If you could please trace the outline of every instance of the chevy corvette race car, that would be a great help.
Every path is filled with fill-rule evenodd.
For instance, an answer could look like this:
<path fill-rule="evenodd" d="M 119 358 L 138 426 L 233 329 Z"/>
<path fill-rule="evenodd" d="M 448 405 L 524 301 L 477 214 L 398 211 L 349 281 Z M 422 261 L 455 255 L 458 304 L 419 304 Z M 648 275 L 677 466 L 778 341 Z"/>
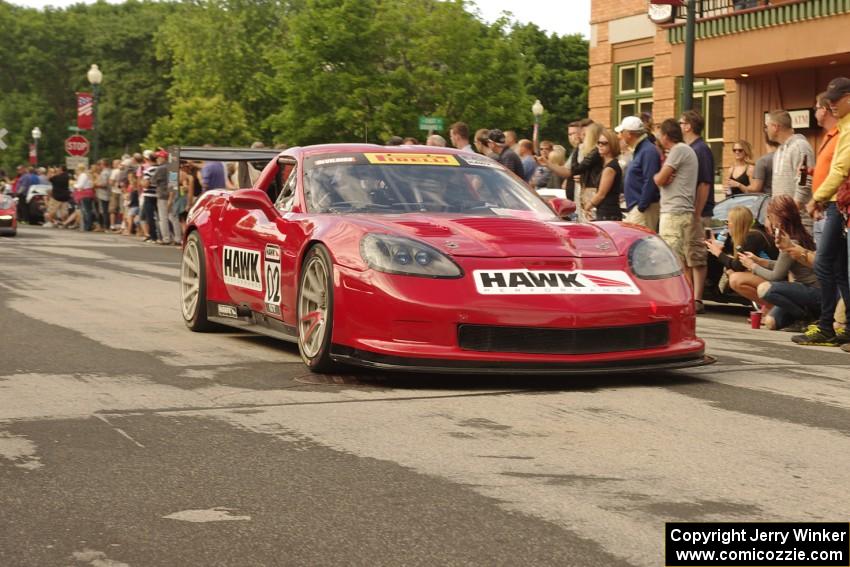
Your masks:
<path fill-rule="evenodd" d="M 659 237 L 638 227 L 616 223 L 574 224 L 560 219 L 576 209 L 567 199 L 555 199 L 548 205 L 495 160 L 446 148 L 332 144 L 288 149 L 271 157 L 256 150 L 177 148 L 171 158 L 249 162 L 268 161 L 251 189 L 206 191 L 189 213 L 181 267 L 181 315 L 190 329 L 200 332 L 220 323 L 296 342 L 305 365 L 315 372 L 331 371 L 342 364 L 382 369 L 451 372 L 589 373 L 621 370 L 682 368 L 712 362 L 695 332 L 695 316 L 691 292 L 673 253 Z"/>

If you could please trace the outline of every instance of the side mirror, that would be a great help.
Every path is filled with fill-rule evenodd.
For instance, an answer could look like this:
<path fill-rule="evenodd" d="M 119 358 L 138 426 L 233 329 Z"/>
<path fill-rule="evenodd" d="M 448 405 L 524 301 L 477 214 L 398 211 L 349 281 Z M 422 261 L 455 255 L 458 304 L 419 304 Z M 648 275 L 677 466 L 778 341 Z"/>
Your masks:
<path fill-rule="evenodd" d="M 229 201 L 231 205 L 237 208 L 251 210 L 262 210 L 269 219 L 273 219 L 279 215 L 265 192 L 255 189 L 241 189 L 232 193 Z"/>
<path fill-rule="evenodd" d="M 550 206 L 559 218 L 566 218 L 576 212 L 576 203 L 566 198 L 555 197 L 549 201 Z"/>

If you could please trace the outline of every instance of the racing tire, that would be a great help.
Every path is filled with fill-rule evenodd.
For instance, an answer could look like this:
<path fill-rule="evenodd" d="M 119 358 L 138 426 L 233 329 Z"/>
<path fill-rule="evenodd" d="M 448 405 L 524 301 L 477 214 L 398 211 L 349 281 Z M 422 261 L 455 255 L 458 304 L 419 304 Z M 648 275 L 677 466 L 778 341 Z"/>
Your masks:
<path fill-rule="evenodd" d="M 308 251 L 302 264 L 297 297 L 297 317 L 298 347 L 302 360 L 312 372 L 325 373 L 338 369 L 339 365 L 332 360 L 330 356 L 333 321 L 333 268 L 329 253 L 324 245 L 318 243 Z"/>
<path fill-rule="evenodd" d="M 206 282 L 204 248 L 198 232 L 194 231 L 188 236 L 181 260 L 180 277 L 180 288 L 181 312 L 185 323 L 190 330 L 197 332 L 202 332 L 214 329 L 216 325 L 208 320 L 206 306 Z"/>

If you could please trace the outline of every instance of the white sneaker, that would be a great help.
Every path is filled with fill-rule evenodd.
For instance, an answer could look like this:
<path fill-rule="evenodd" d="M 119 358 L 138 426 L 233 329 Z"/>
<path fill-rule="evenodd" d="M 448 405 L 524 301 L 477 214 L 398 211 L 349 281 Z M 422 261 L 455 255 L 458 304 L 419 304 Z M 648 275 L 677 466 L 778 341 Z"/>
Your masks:
<path fill-rule="evenodd" d="M 44 227 L 46 227 L 51 228 L 56 226 L 54 223 L 50 222 L 45 222 L 41 225 Z"/>

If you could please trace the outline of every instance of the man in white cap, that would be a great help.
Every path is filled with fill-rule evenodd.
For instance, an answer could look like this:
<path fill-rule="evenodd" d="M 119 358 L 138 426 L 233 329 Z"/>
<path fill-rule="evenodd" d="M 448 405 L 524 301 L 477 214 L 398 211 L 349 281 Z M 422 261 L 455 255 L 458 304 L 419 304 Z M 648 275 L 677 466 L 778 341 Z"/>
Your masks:
<path fill-rule="evenodd" d="M 625 222 L 641 225 L 657 232 L 659 227 L 660 201 L 659 189 L 652 178 L 661 170 L 661 161 L 659 152 L 653 142 L 648 139 L 643 123 L 638 116 L 630 116 L 624 118 L 619 126 L 614 129 L 629 147 L 633 149 L 633 157 L 626 171 L 624 182 L 624 194 L 626 202 L 627 212 Z"/>

